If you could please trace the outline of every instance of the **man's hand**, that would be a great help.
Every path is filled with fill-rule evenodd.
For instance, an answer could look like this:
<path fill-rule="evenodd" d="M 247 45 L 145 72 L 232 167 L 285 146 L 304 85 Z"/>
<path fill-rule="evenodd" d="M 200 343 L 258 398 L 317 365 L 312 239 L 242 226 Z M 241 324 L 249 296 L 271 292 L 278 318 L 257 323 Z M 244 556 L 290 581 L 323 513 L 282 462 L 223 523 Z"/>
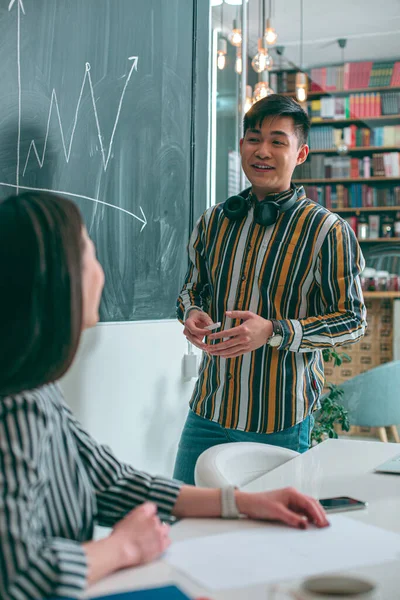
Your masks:
<path fill-rule="evenodd" d="M 266 344 L 273 331 L 273 327 L 271 321 L 267 320 L 260 316 L 250 311 L 227 311 L 226 315 L 233 319 L 239 319 L 243 321 L 239 326 L 206 336 L 208 340 L 216 340 L 230 338 L 216 345 L 206 346 L 207 352 L 211 355 L 220 356 L 224 358 L 233 358 L 255 350 Z"/>
<path fill-rule="evenodd" d="M 324 509 L 316 499 L 305 495 L 293 488 L 286 488 L 275 491 L 255 493 L 247 493 L 237 490 L 235 493 L 238 510 L 250 518 L 255 519 L 261 519 L 279 521 L 283 522 L 292 527 L 305 529 L 310 522 L 320 528 L 329 525 Z"/>
<path fill-rule="evenodd" d="M 184 324 L 184 328 L 183 333 L 189 341 L 197 347 L 207 352 L 210 347 L 207 344 L 203 343 L 203 339 L 209 332 L 205 327 L 214 323 L 207 313 L 201 310 L 193 309 L 190 312 Z"/>

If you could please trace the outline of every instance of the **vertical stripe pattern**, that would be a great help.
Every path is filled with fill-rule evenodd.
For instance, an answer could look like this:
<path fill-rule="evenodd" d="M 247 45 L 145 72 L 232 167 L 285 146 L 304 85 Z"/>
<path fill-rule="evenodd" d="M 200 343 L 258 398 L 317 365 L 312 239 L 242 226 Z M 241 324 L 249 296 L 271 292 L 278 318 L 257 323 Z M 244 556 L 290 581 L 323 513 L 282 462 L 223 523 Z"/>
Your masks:
<path fill-rule="evenodd" d="M 229 221 L 224 214 L 222 204 L 211 207 L 197 222 L 188 245 L 189 266 L 185 282 L 177 303 L 177 316 L 183 323 L 190 308 L 196 307 L 208 312 L 214 322 L 220 321 L 224 330 L 236 324 L 226 317 L 226 310 L 251 311 L 267 319 L 280 320 L 285 338 L 278 349 L 266 345 L 253 352 L 236 358 L 226 359 L 204 354 L 199 376 L 190 404 L 196 414 L 220 423 L 224 427 L 259 433 L 271 433 L 291 427 L 303 420 L 317 405 L 324 383 L 322 349 L 356 342 L 363 336 L 366 325 L 366 313 L 359 277 L 365 262 L 353 232 L 343 219 L 305 197 L 303 188 L 298 188 L 297 201 L 292 209 L 281 214 L 275 224 L 268 227 L 255 223 L 253 207 L 242 221 Z M 285 193 L 278 202 L 288 200 Z"/>
<path fill-rule="evenodd" d="M 36 390 L 0 398 L 0 596 L 2 600 L 26 600 L 41 599 L 51 595 L 80 598 L 86 586 L 87 566 L 82 543 L 91 539 L 95 522 L 107 526 L 112 526 L 133 508 L 147 500 L 155 502 L 164 518 L 169 516 L 179 493 L 179 484 L 170 480 L 150 476 L 118 461 L 107 447 L 97 444 L 82 428 L 63 401 L 61 391 L 55 383 Z"/>

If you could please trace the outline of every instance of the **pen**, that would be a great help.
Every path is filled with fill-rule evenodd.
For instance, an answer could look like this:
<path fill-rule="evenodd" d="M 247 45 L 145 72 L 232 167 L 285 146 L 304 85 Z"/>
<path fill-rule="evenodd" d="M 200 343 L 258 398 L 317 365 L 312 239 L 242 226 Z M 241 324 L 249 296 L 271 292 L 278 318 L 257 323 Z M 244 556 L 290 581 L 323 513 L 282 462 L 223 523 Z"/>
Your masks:
<path fill-rule="evenodd" d="M 221 322 L 217 322 L 215 323 L 214 323 L 205 327 L 205 329 L 210 330 L 208 331 L 213 331 L 215 329 L 219 328 L 221 326 Z"/>

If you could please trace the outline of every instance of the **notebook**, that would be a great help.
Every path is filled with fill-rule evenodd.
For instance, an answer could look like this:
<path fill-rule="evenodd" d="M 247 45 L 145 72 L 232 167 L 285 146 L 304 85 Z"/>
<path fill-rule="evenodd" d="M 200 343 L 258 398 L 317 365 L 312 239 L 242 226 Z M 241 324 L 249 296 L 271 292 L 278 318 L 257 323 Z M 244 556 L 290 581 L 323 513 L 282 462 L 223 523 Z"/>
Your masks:
<path fill-rule="evenodd" d="M 400 475 L 400 455 L 397 455 L 378 466 L 375 470 L 377 472 L 396 474 Z"/>
<path fill-rule="evenodd" d="M 172 585 L 154 588 L 150 588 L 120 593 L 93 597 L 91 596 L 89 600 L 190 600 L 190 598 L 186 595 L 177 587 Z M 57 600 L 72 600 L 64 597 L 62 599 L 58 598 Z M 54 597 L 50 600 L 56 600 Z"/>

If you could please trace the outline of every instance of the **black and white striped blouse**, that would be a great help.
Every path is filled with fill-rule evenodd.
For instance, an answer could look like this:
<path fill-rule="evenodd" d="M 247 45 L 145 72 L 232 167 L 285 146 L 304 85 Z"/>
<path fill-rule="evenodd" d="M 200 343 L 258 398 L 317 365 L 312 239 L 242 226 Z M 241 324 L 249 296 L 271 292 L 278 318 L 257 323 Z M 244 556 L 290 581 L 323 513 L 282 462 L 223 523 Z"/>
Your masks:
<path fill-rule="evenodd" d="M 118 461 L 108 448 L 95 442 L 82 428 L 63 401 L 62 394 L 57 384 L 49 384 L 38 389 L 6 397 L 0 397 L 0 599 L 5 600 L 33 600 L 55 595 L 79 598 L 86 586 L 87 568 L 86 557 L 81 544 L 92 538 L 94 523 L 111 527 L 133 508 L 147 500 L 155 502 L 158 506 L 160 516 L 169 516 L 179 493 L 179 483 L 159 477 L 152 477 Z"/>

